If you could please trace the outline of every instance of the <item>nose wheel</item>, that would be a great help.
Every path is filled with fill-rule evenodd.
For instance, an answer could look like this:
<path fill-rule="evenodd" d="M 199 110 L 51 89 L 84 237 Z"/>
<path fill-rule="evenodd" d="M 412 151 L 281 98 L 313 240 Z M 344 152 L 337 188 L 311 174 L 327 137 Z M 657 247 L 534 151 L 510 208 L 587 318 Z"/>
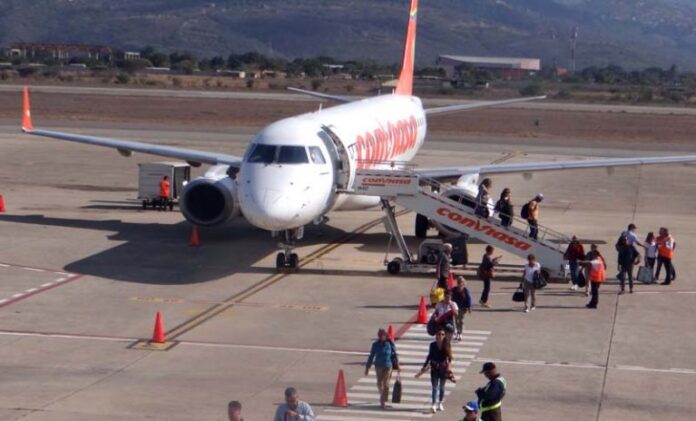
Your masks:
<path fill-rule="evenodd" d="M 299 266 L 299 256 L 295 253 L 291 253 L 287 254 L 283 252 L 279 252 L 276 257 L 276 269 L 278 270 L 287 269 L 291 269 L 296 270 Z"/>

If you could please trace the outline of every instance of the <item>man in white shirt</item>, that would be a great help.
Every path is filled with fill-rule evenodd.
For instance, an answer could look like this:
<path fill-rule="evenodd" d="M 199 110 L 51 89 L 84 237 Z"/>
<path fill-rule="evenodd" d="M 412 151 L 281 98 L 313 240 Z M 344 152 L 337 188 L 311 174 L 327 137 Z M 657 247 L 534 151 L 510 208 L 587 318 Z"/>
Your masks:
<path fill-rule="evenodd" d="M 536 308 L 536 305 L 534 282 L 536 278 L 540 277 L 541 265 L 536 260 L 535 254 L 530 254 L 528 257 L 528 262 L 524 268 L 524 274 L 522 283 L 525 301 L 525 305 L 524 310 L 526 313 Z M 531 295 L 531 302 L 528 306 L 528 301 Z"/>
<path fill-rule="evenodd" d="M 286 403 L 278 406 L 274 419 L 274 421 L 315 421 L 315 416 L 311 407 L 309 404 L 303 401 L 299 400 L 296 389 L 292 387 L 288 387 L 285 391 L 285 399 Z"/>

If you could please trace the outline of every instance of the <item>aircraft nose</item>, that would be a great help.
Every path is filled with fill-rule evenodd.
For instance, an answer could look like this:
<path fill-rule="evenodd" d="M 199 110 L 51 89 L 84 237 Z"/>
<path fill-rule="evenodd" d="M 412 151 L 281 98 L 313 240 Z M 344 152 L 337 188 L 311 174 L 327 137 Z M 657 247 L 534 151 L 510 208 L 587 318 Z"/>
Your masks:
<path fill-rule="evenodd" d="M 250 188 L 245 191 L 240 199 L 240 204 L 245 217 L 256 226 L 272 231 L 283 230 L 293 226 L 299 220 L 300 214 L 300 209 L 296 206 L 298 198 L 291 198 L 279 190 L 268 188 Z"/>

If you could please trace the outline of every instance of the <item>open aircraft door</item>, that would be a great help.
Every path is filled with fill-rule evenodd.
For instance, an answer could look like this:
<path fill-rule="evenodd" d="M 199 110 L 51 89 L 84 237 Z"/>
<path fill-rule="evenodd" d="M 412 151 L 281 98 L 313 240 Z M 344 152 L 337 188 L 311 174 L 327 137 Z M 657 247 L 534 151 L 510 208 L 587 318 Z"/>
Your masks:
<path fill-rule="evenodd" d="M 334 173 L 334 184 L 337 191 L 346 190 L 352 186 L 355 175 L 355 169 L 351 167 L 351 162 L 348 150 L 346 148 L 336 132 L 335 129 L 328 126 L 322 126 L 322 130 L 319 135 L 329 153 Z"/>

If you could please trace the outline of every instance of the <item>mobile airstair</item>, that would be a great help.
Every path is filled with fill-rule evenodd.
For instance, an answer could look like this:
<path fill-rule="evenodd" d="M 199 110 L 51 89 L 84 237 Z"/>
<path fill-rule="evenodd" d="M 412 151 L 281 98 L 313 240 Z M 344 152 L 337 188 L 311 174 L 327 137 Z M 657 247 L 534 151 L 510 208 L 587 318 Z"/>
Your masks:
<path fill-rule="evenodd" d="M 523 258 L 533 253 L 542 267 L 542 275 L 547 278 L 566 278 L 567 266 L 563 257 L 565 246 L 569 240 L 567 236 L 540 225 L 537 239 L 530 238 L 527 221 L 515 217 L 511 227 L 503 227 L 497 218 L 483 218 L 475 214 L 474 209 L 440 194 L 447 190 L 447 186 L 421 176 L 409 169 L 356 169 L 354 188 L 344 193 L 381 197 L 385 218 L 385 224 L 392 235 L 401 253 L 401 257 L 388 262 L 389 273 L 407 272 L 417 264 L 397 224 L 393 205 L 398 205 L 423 215 L 452 230 L 457 231 Z"/>

